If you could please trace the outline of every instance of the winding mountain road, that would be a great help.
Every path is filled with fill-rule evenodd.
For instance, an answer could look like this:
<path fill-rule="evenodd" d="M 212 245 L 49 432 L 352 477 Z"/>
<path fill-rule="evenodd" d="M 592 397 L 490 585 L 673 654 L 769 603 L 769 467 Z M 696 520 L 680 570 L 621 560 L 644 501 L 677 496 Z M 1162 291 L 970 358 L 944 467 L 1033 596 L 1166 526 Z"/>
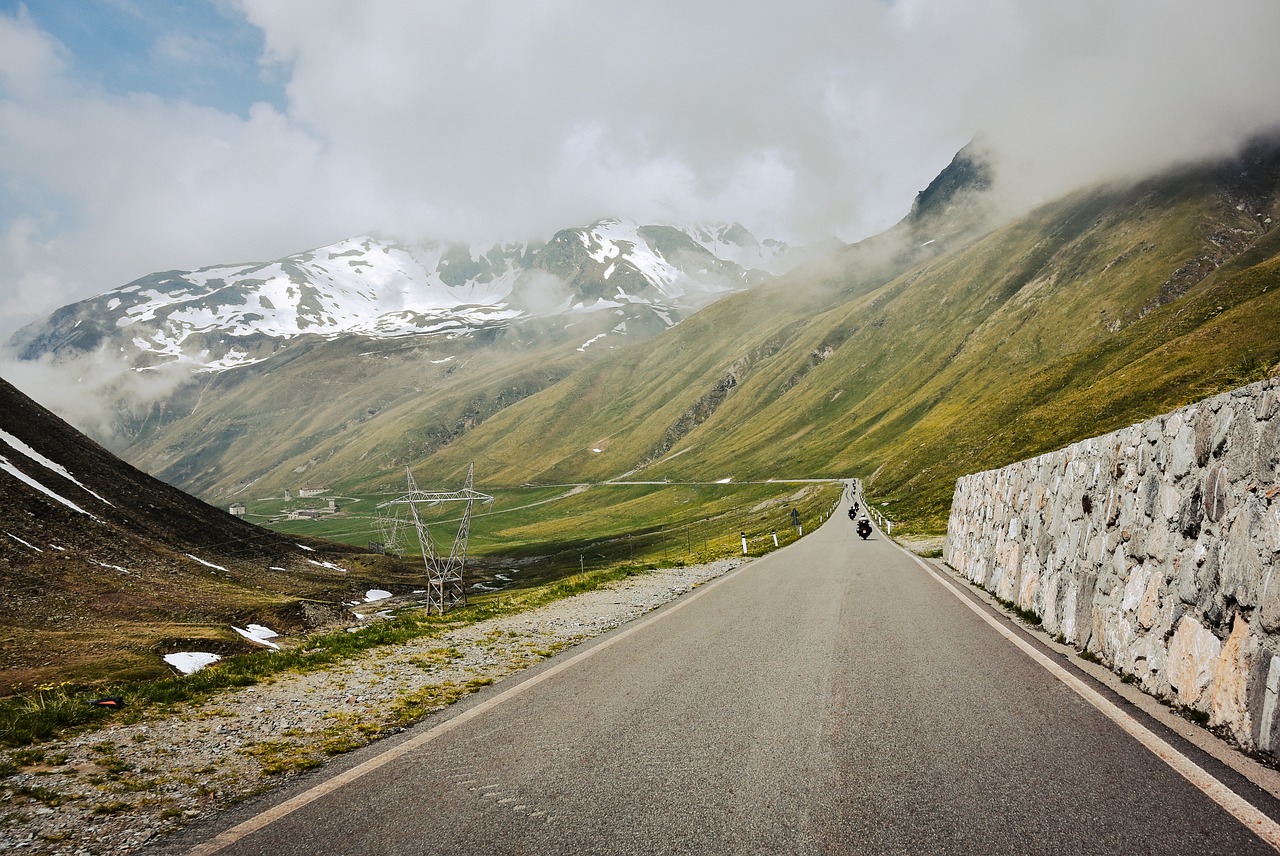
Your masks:
<path fill-rule="evenodd" d="M 713 582 L 649 616 L 472 697 L 396 739 L 343 760 L 285 793 L 270 795 L 167 843 L 202 854 L 735 854 L 780 853 L 889 854 L 1275 853 L 1247 824 L 1266 828 L 1268 820 L 1237 819 L 983 618 L 990 610 L 971 593 L 947 584 L 878 533 L 860 542 L 848 517 L 838 513 L 809 537 Z M 1199 761 L 1275 818 L 1274 799 L 1204 758 Z"/>

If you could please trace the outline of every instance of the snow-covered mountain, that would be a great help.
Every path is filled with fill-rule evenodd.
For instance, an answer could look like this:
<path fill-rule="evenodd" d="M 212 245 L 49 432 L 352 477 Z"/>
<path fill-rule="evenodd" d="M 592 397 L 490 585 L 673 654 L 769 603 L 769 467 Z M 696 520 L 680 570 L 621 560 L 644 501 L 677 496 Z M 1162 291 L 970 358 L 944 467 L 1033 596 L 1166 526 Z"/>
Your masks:
<path fill-rule="evenodd" d="M 431 333 L 464 334 L 531 317 L 558 317 L 618 308 L 655 314 L 665 327 L 727 293 L 748 288 L 786 267 L 790 248 L 777 241 L 758 241 L 740 225 L 682 227 L 602 220 L 589 227 L 561 231 L 545 244 L 504 244 L 482 252 L 460 243 L 393 244 L 365 236 L 269 262 L 212 266 L 193 271 L 161 271 L 90 299 L 61 308 L 46 320 L 21 329 L 10 342 L 24 360 L 50 354 L 68 356 L 105 348 L 139 368 L 182 362 L 200 370 L 222 370 L 264 361 L 290 340 L 304 335 L 385 338 Z"/>

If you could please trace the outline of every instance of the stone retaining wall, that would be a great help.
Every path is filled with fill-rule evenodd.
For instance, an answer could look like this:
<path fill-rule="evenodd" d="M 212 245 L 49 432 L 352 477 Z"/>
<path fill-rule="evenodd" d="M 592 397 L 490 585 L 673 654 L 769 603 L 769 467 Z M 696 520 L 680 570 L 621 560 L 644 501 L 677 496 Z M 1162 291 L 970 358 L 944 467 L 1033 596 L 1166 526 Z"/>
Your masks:
<path fill-rule="evenodd" d="M 1275 755 L 1280 748 L 1276 705 L 1280 697 L 1280 546 L 1280 379 L 1271 379 L 1188 406 L 1172 413 L 1005 468 L 967 476 L 957 481 L 944 551 L 945 562 L 998 597 L 1039 614 L 1047 631 L 1092 654 L 1116 671 L 1133 676 L 1146 691 L 1207 715 L 1209 726 L 1225 726 L 1244 747 Z"/>

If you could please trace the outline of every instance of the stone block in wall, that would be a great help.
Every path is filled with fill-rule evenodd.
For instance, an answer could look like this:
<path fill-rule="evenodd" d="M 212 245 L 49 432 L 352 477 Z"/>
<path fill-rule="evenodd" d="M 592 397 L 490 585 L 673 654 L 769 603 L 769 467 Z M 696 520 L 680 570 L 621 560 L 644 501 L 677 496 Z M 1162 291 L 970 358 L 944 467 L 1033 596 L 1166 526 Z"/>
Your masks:
<path fill-rule="evenodd" d="M 1251 683 L 1253 688 L 1249 696 L 1249 707 L 1251 711 L 1259 711 L 1253 733 L 1254 743 L 1258 750 L 1265 753 L 1274 753 L 1280 746 L 1280 718 L 1276 715 L 1280 707 L 1280 657 L 1264 648 L 1256 658 Z"/>
<path fill-rule="evenodd" d="M 1259 423 L 1258 440 L 1253 468 L 1258 474 L 1261 481 L 1273 483 L 1280 482 L 1280 415 L 1272 414 L 1263 422 Z M 1272 411 L 1276 408 L 1267 408 Z"/>
<path fill-rule="evenodd" d="M 1170 456 L 1170 469 L 1169 473 L 1175 481 L 1180 480 L 1190 473 L 1196 460 L 1196 430 L 1193 424 L 1183 422 L 1177 429 L 1177 434 L 1171 439 Z"/>
<path fill-rule="evenodd" d="M 1257 652 L 1257 640 L 1250 635 L 1248 622 L 1237 614 L 1230 634 L 1223 645 L 1208 688 L 1210 726 L 1224 726 L 1230 729 L 1238 741 L 1248 744 L 1253 738 L 1252 716 L 1248 702 L 1250 677 Z"/>
<path fill-rule="evenodd" d="M 1223 598 L 1232 600 L 1243 607 L 1252 608 L 1259 605 L 1259 593 L 1262 583 L 1263 558 L 1261 552 L 1265 540 L 1263 514 L 1258 502 L 1245 502 L 1228 524 L 1222 551 L 1219 592 Z"/>
<path fill-rule="evenodd" d="M 1198 572 L 1203 563 L 1203 558 L 1199 549 L 1195 548 L 1184 549 L 1176 560 L 1174 585 L 1177 596 L 1182 603 L 1190 605 L 1196 604 L 1200 599 L 1201 586 L 1198 577 Z"/>
<path fill-rule="evenodd" d="M 1210 631 L 1190 616 L 1182 616 L 1168 647 L 1167 675 L 1171 687 L 1175 693 L 1175 702 L 1186 707 L 1195 707 L 1210 684 L 1222 651 L 1222 642 Z"/>

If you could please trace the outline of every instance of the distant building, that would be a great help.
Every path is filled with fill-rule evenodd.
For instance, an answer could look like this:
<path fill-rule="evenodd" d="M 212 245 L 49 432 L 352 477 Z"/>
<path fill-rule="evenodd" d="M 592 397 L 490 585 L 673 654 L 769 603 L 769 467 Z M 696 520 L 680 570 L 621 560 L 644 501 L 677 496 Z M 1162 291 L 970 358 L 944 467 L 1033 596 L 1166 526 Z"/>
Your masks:
<path fill-rule="evenodd" d="M 299 488 L 298 494 L 299 498 L 317 496 L 329 491 L 331 489 L 326 486 L 306 486 Z"/>
<path fill-rule="evenodd" d="M 288 501 L 293 499 L 292 493 L 289 489 L 285 489 L 283 495 L 284 500 Z"/>
<path fill-rule="evenodd" d="M 314 509 L 291 510 L 287 514 L 287 520 L 315 520 L 322 516 L 323 512 Z"/>
<path fill-rule="evenodd" d="M 229 507 L 229 512 L 233 515 L 239 517 L 244 517 L 246 513 L 246 506 L 241 502 L 236 502 Z"/>
<path fill-rule="evenodd" d="M 335 513 L 339 511 L 336 498 L 329 497 L 331 498 L 327 498 L 327 509 L 326 509 L 328 513 Z"/>

